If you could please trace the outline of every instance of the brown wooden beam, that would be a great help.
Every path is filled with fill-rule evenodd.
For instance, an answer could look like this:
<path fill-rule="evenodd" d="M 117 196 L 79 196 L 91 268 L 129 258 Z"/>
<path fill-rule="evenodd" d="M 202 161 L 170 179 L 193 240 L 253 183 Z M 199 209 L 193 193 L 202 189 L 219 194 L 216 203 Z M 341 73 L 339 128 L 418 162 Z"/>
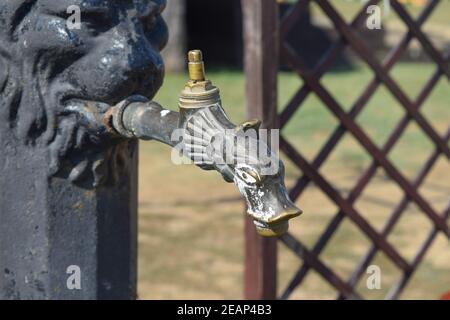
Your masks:
<path fill-rule="evenodd" d="M 244 57 L 246 80 L 246 94 L 247 114 L 249 118 L 258 118 L 262 120 L 264 128 L 277 128 L 277 81 L 279 38 L 279 25 L 278 6 L 275 0 L 242 0 L 244 49 Z M 245 278 L 244 299 L 276 299 L 277 255 L 277 238 L 262 238 L 257 233 L 252 219 L 246 218 L 245 225 Z"/>

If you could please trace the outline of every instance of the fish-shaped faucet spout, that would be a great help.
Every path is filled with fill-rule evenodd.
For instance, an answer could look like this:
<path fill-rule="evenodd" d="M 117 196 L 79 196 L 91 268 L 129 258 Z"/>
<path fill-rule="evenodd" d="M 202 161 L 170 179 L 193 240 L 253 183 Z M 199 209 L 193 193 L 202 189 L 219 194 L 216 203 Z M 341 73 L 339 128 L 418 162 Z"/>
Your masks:
<path fill-rule="evenodd" d="M 206 79 L 202 54 L 198 49 L 188 53 L 189 80 L 179 96 L 179 112 L 168 110 L 142 96 L 132 96 L 113 107 L 109 114 L 111 126 L 120 135 L 129 138 L 137 138 L 147 140 L 157 140 L 174 147 L 180 156 L 179 161 L 187 158 L 202 169 L 218 171 L 227 182 L 233 182 L 246 201 L 248 213 L 254 220 L 258 233 L 264 236 L 279 236 L 288 230 L 288 221 L 302 213 L 289 198 L 284 182 L 284 164 L 269 147 L 266 139 L 262 139 L 259 128 L 260 120 L 250 120 L 238 125 L 232 123 L 222 106 L 219 89 Z"/>

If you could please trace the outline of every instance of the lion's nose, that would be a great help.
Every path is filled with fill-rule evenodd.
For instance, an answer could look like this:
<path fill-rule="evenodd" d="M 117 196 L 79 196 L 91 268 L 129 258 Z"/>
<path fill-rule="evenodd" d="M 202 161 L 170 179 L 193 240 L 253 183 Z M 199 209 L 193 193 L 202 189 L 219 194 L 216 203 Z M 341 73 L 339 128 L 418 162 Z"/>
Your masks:
<path fill-rule="evenodd" d="M 255 223 L 257 230 L 258 234 L 268 237 L 275 236 L 279 236 L 283 234 L 288 230 L 289 226 L 289 220 L 298 216 L 302 214 L 302 210 L 294 206 L 295 207 L 290 207 L 282 211 L 271 217 L 267 221 L 263 221 L 255 219 Z"/>

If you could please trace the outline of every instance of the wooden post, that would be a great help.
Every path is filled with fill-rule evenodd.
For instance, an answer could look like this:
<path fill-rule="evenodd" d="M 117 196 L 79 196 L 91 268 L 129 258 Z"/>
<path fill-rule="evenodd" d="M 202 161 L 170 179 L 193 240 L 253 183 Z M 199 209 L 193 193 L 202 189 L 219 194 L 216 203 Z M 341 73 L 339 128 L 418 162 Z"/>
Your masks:
<path fill-rule="evenodd" d="M 262 120 L 264 128 L 277 128 L 277 81 L 279 36 L 278 27 L 279 21 L 278 6 L 275 0 L 242 0 L 244 45 L 244 59 L 246 79 L 246 94 L 247 114 L 249 118 L 258 118 Z M 245 226 L 245 249 L 246 253 L 245 264 L 245 286 L 244 295 L 245 299 L 276 299 L 277 253 L 277 238 L 264 238 L 258 235 L 252 219 L 246 217 Z"/>

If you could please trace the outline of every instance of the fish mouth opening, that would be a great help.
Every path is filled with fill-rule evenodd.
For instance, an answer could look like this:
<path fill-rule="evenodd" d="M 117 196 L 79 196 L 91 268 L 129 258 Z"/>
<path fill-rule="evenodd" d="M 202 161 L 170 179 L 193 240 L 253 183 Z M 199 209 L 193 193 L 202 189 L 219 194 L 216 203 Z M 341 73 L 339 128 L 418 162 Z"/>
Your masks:
<path fill-rule="evenodd" d="M 302 210 L 296 207 L 292 207 L 287 209 L 272 217 L 267 220 L 263 220 L 251 215 L 254 221 L 258 234 L 262 236 L 269 237 L 275 237 L 280 236 L 287 232 L 289 228 L 289 220 L 298 216 L 302 214 Z"/>
<path fill-rule="evenodd" d="M 255 220 L 254 222 L 258 234 L 265 237 L 277 237 L 282 235 L 287 232 L 289 228 L 289 224 L 287 221 L 271 225 L 265 224 Z"/>

